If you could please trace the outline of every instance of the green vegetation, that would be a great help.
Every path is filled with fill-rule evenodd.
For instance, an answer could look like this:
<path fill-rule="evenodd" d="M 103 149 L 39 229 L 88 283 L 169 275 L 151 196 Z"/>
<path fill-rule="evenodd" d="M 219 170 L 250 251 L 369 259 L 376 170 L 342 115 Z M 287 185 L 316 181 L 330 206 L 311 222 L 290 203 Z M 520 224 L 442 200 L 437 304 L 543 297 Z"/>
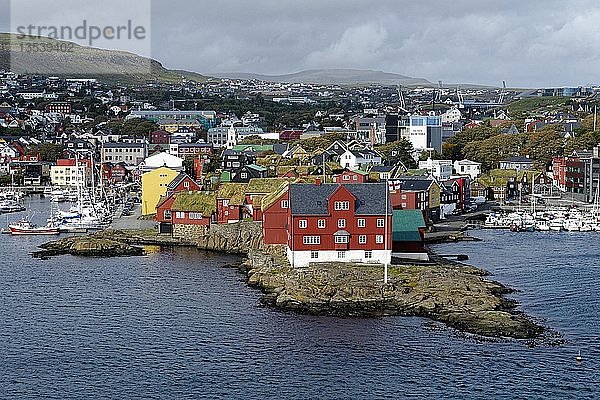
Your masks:
<path fill-rule="evenodd" d="M 543 112 L 564 110 L 572 101 L 572 99 L 568 97 L 531 97 L 529 98 L 525 98 L 511 103 L 508 107 L 508 112 L 512 115 L 516 116 L 525 114 L 530 115 L 542 114 Z"/>
<path fill-rule="evenodd" d="M 218 188 L 217 196 L 221 199 L 229 199 L 230 204 L 239 205 L 243 204 L 245 199 L 245 193 L 248 185 L 244 183 L 221 183 Z"/>
<path fill-rule="evenodd" d="M 412 156 L 413 151 L 413 147 L 411 143 L 405 139 L 401 139 L 401 140 L 384 144 L 375 148 L 382 156 L 385 161 L 391 164 L 394 164 L 400 161 L 404 164 L 407 169 L 414 168 L 418 166 Z"/>
<path fill-rule="evenodd" d="M 199 212 L 208 217 L 209 216 L 216 212 L 216 196 L 213 192 L 209 194 L 205 193 L 178 193 L 172 207 L 172 211 L 180 211 Z"/>

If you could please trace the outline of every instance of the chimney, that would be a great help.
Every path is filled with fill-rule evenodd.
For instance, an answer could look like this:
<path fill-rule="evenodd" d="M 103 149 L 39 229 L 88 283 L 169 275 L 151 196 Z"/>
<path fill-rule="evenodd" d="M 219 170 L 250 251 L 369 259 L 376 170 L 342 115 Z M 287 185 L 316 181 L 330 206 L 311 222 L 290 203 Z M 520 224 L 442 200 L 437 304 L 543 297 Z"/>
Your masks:
<path fill-rule="evenodd" d="M 319 176 L 317 179 L 316 177 L 315 183 L 317 186 L 321 186 L 322 184 L 322 180 Z"/>

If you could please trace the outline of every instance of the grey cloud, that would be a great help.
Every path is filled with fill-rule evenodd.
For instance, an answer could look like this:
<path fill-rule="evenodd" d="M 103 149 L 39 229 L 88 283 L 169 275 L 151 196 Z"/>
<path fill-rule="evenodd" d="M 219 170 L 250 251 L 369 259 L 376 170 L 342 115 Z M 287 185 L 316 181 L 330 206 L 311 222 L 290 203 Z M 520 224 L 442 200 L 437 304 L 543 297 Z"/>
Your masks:
<path fill-rule="evenodd" d="M 193 70 L 205 74 L 236 71 L 276 74 L 288 73 L 311 68 L 368 68 L 425 78 L 434 81 L 499 84 L 503 79 L 513 86 L 529 86 L 585 84 L 597 82 L 600 35 L 597 23 L 600 18 L 600 4 L 595 0 L 506 0 L 502 1 L 492 0 L 285 0 L 147 0 L 152 2 L 152 55 L 167 67 Z"/>

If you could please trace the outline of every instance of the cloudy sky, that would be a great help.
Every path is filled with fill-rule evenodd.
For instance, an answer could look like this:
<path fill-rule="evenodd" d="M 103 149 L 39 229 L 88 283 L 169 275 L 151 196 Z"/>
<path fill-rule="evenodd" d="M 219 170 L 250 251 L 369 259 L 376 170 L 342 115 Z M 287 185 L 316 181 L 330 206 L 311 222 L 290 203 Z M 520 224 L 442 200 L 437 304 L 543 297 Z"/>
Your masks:
<path fill-rule="evenodd" d="M 510 86 L 540 86 L 583 85 L 600 82 L 600 2 L 595 0 L 271 0 L 152 0 L 152 56 L 168 67 L 186 69 L 206 74 L 221 72 L 252 72 L 270 74 L 281 74 L 316 68 L 355 68 L 381 70 L 436 81 L 500 85 L 503 79 Z"/>

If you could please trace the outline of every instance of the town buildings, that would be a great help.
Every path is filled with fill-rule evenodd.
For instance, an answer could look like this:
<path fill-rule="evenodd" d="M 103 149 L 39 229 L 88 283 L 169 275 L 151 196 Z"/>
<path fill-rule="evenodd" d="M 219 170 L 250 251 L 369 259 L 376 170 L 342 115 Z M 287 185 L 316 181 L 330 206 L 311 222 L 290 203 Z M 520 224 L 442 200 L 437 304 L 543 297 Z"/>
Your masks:
<path fill-rule="evenodd" d="M 50 167 L 50 180 L 53 185 L 63 187 L 69 187 L 73 188 L 78 186 L 78 185 L 82 187 L 91 183 L 92 177 L 92 163 L 90 159 L 60 159 L 55 163 L 57 164 Z"/>
<path fill-rule="evenodd" d="M 121 162 L 132 165 L 140 165 L 148 155 L 148 145 L 145 143 L 112 142 L 109 142 L 104 144 L 102 148 L 103 152 L 103 157 L 102 162 L 118 163 Z"/>

